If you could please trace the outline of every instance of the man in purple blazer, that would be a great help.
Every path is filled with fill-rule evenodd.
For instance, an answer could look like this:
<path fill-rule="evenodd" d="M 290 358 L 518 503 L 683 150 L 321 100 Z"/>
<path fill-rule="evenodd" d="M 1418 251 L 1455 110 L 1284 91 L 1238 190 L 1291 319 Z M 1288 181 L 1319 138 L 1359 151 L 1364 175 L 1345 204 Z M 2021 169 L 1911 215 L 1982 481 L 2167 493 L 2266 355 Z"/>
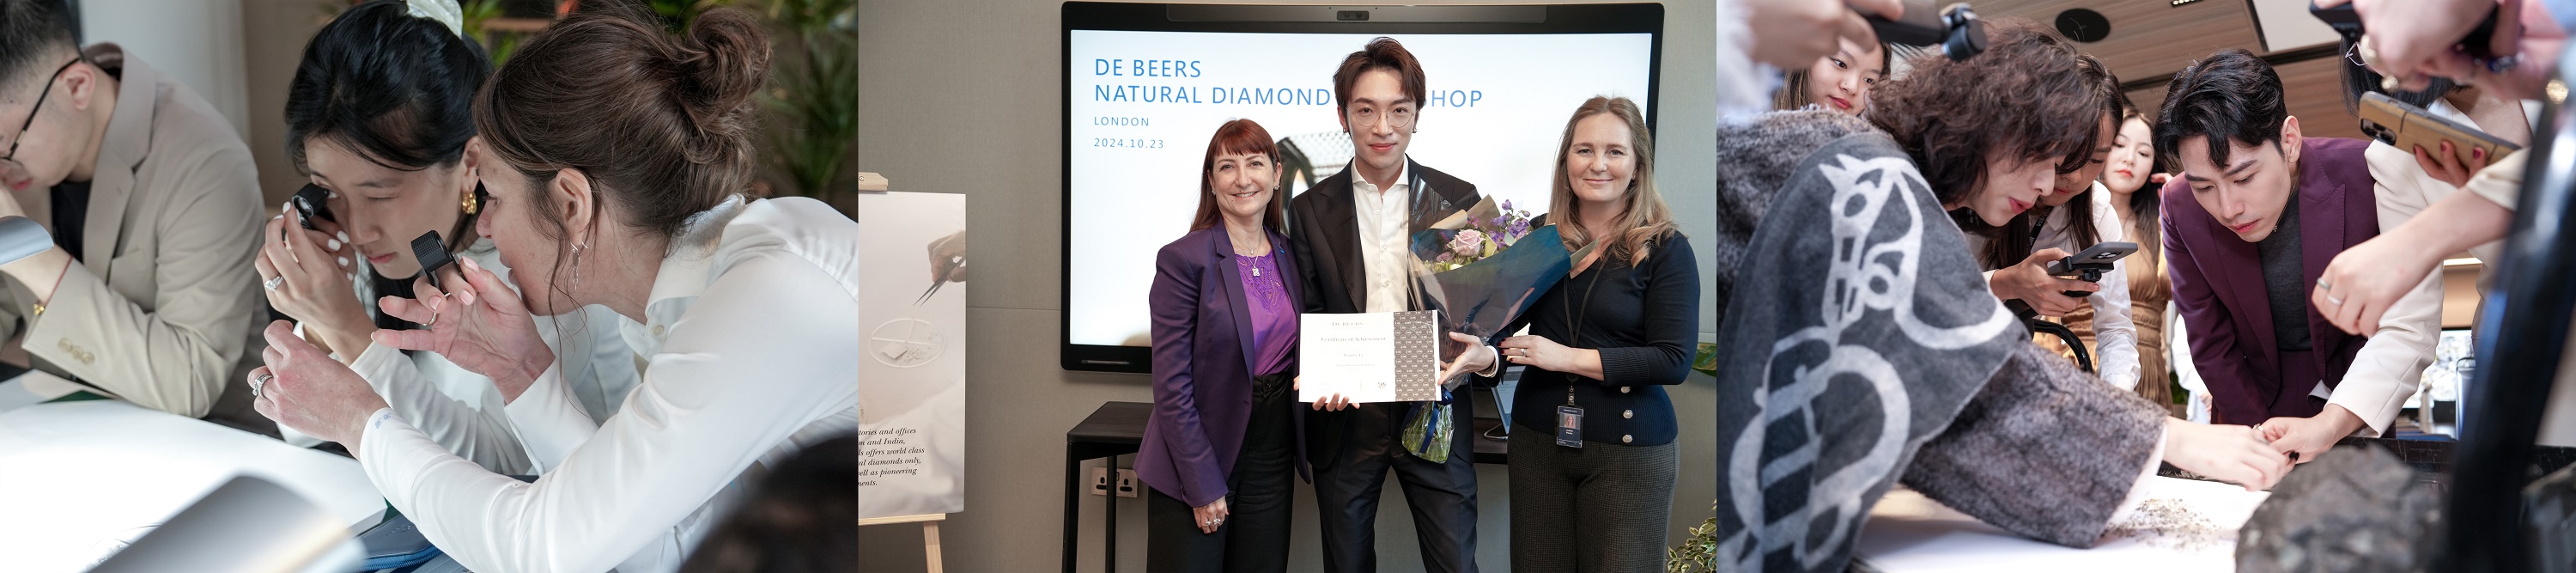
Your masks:
<path fill-rule="evenodd" d="M 2271 67 L 2245 50 L 2224 50 L 2187 67 L 2172 82 L 2155 130 L 2156 146 L 2183 170 L 2162 189 L 2163 233 L 2177 309 L 2185 324 L 2193 361 L 2212 396 L 2213 422 L 2256 425 L 2277 450 L 2309 462 L 2346 435 L 2383 436 L 2431 360 L 2441 297 L 2437 278 L 2429 278 L 2390 309 L 2349 308 L 2318 278 L 2335 255 L 2379 234 L 2374 180 L 2363 158 L 2367 140 L 2301 137 L 2298 120 L 2286 114 L 2280 80 Z M 2379 311 L 2379 334 L 2365 338 L 2336 329 L 2321 313 L 2358 314 Z"/>

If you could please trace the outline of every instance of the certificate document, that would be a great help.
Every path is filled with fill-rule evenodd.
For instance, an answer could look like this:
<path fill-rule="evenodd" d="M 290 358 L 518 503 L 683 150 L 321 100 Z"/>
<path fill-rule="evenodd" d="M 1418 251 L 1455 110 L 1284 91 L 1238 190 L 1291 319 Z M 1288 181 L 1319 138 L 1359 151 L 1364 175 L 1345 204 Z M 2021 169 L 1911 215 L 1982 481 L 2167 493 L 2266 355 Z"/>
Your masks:
<path fill-rule="evenodd" d="M 1440 399 L 1439 354 L 1441 335 L 1437 311 L 1300 315 L 1300 377 L 1299 402 L 1310 402 L 1338 393 L 1358 403 L 1418 401 L 1434 401 Z"/>

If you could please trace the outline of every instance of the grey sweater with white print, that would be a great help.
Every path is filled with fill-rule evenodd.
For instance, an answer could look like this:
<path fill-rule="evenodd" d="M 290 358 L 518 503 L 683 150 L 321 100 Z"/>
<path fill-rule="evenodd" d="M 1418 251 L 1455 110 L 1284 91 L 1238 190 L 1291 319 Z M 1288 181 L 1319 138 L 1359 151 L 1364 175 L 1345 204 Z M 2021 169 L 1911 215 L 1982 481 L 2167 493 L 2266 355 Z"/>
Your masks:
<path fill-rule="evenodd" d="M 2071 547 L 2091 546 L 2155 455 L 2162 433 L 2163 410 L 2132 394 L 2120 392 L 2028 342 L 2028 333 L 1991 295 L 1964 241 L 1900 146 L 1859 119 L 1828 112 L 1779 112 L 1719 128 L 1717 233 L 1709 240 L 1719 312 L 1719 458 L 1729 486 L 1720 489 L 1718 508 L 1723 571 L 1839 571 L 1845 567 L 1868 509 L 1898 480 L 1948 506 L 2016 534 Z"/>

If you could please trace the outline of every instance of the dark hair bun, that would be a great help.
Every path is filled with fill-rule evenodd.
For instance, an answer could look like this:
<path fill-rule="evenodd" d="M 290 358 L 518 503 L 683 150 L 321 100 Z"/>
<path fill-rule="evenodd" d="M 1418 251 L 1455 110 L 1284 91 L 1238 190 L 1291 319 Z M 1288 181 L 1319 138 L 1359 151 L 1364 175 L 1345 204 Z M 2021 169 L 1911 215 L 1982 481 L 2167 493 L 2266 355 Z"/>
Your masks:
<path fill-rule="evenodd" d="M 709 11 L 694 20 L 688 32 L 684 53 L 678 61 L 678 89 L 684 99 L 684 105 L 702 132 L 715 135 L 728 134 L 749 129 L 753 110 L 752 97 L 760 91 L 768 76 L 771 51 L 757 23 L 745 13 L 731 10 Z"/>
<path fill-rule="evenodd" d="M 683 34 L 670 34 L 662 20 L 636 2 L 591 2 L 522 45 L 487 85 L 472 113 L 493 156 L 540 182 L 565 169 L 580 169 L 627 218 L 626 224 L 666 237 L 678 236 L 689 217 L 749 190 L 755 170 L 751 138 L 759 125 L 752 100 L 767 79 L 770 52 L 766 35 L 749 15 L 730 7 L 701 13 Z M 561 221 L 540 218 L 540 229 L 560 231 Z"/>

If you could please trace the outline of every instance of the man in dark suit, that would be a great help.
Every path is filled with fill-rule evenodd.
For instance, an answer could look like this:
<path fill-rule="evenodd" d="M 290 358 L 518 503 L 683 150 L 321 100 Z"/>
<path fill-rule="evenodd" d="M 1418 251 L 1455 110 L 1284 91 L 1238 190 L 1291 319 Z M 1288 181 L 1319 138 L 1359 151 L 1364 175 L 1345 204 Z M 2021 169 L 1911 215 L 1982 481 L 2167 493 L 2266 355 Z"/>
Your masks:
<path fill-rule="evenodd" d="M 1405 154 L 1426 92 L 1423 73 L 1414 57 L 1393 39 L 1378 38 L 1345 59 L 1335 74 L 1337 113 L 1354 146 L 1354 158 L 1342 172 L 1321 180 L 1290 202 L 1291 244 L 1306 281 L 1304 309 L 1311 313 L 1393 312 L 1430 308 L 1415 287 L 1408 238 L 1416 228 L 1480 201 L 1474 185 L 1411 161 Z M 1319 508 L 1327 572 L 1374 572 L 1376 565 L 1374 521 L 1386 472 L 1394 471 L 1412 511 L 1427 571 L 1475 572 L 1476 476 L 1470 459 L 1472 426 L 1455 431 L 1448 461 L 1435 463 L 1415 456 L 1403 448 L 1398 435 L 1414 403 L 1375 403 L 1329 412 L 1311 412 L 1306 425 L 1308 452 Z M 1457 400 L 1456 420 L 1473 419 L 1468 400 Z"/>
<path fill-rule="evenodd" d="M 2375 181 L 2363 157 L 2369 141 L 2301 136 L 2297 118 L 2286 115 L 2280 79 L 2270 66 L 2244 50 L 2227 50 L 2195 63 L 2176 76 L 2155 127 L 2157 147 L 2177 159 L 2183 171 L 2162 189 L 2163 235 L 2178 311 L 2185 323 L 2193 362 L 2211 394 L 2214 422 L 2257 426 L 2278 452 L 2297 453 L 2299 463 L 2313 460 L 2343 436 L 2386 436 L 2400 407 L 2413 395 L 2431 358 L 2440 312 L 2439 277 L 2428 277 L 2404 298 L 2384 309 L 2350 308 L 2320 276 L 2335 255 L 2380 233 Z M 2327 317 L 2376 316 L 2377 333 L 2366 338 L 2341 331 Z"/>

